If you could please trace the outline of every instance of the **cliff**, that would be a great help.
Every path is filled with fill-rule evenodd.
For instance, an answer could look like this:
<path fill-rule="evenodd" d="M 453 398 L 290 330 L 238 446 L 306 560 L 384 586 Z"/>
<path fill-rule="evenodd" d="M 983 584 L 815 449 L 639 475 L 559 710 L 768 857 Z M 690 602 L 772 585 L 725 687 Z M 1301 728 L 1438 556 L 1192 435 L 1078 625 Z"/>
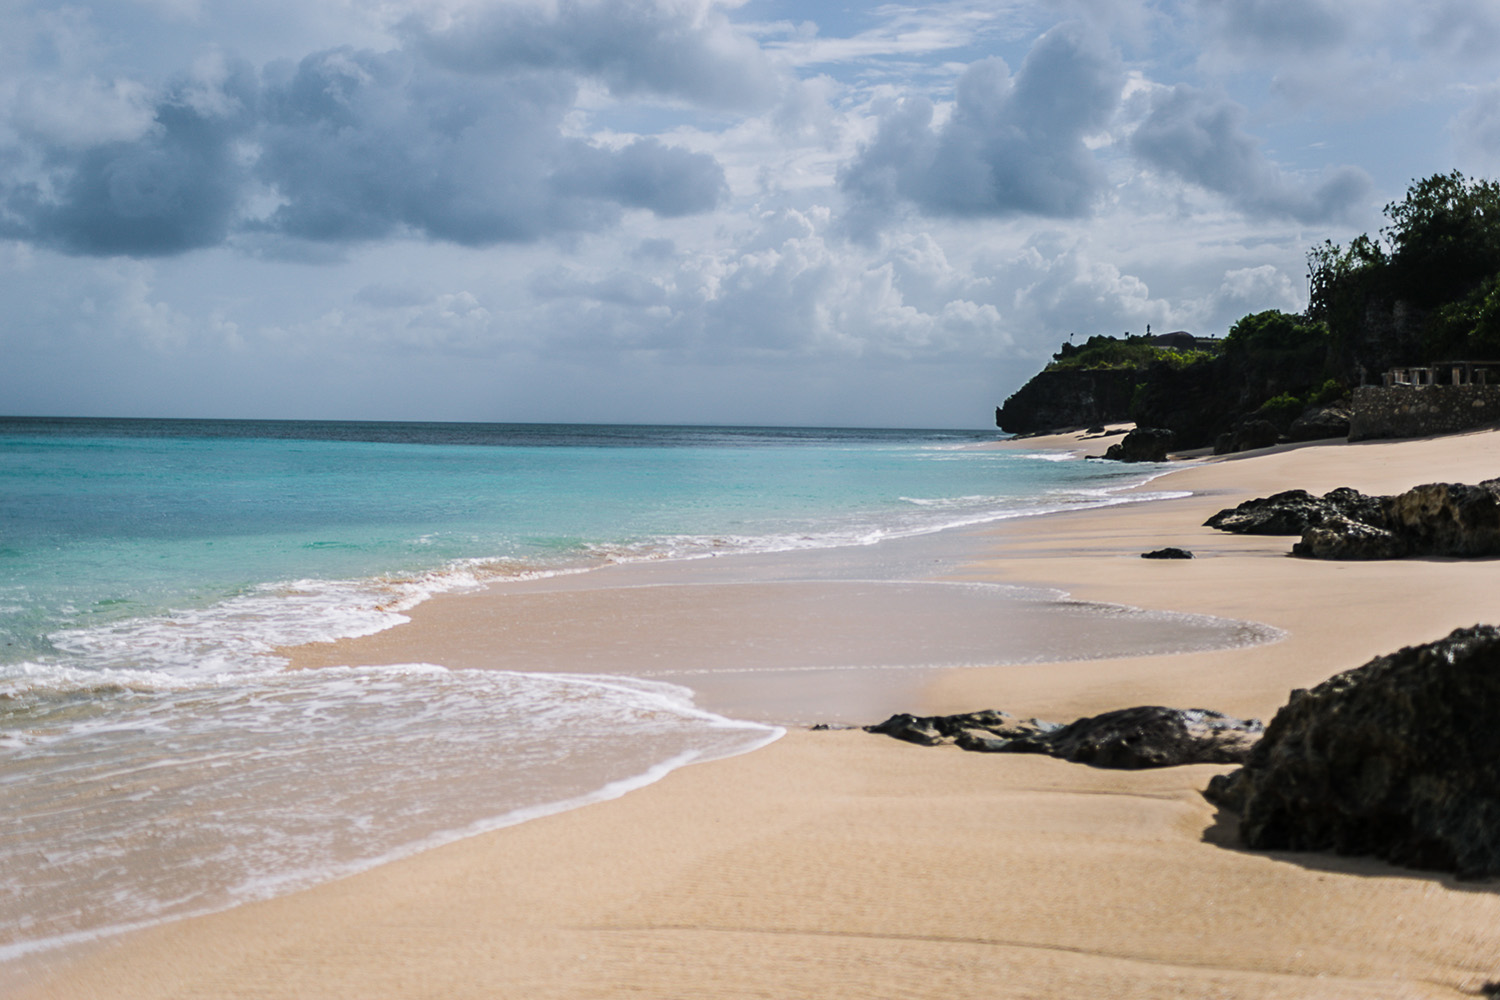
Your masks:
<path fill-rule="evenodd" d="M 1131 401 L 1139 374 L 1136 369 L 1045 370 L 1034 376 L 996 410 L 996 425 L 1008 433 L 1023 434 L 1069 427 L 1087 426 L 1129 420 Z"/>

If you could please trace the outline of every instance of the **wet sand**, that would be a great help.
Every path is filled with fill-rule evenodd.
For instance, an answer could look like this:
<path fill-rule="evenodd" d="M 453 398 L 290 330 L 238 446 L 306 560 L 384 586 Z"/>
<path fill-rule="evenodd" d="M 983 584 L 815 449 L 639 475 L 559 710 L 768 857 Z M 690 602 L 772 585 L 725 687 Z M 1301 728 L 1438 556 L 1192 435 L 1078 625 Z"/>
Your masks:
<path fill-rule="evenodd" d="M 1469 997 L 1500 976 L 1500 883 L 1466 883 L 1353 858 L 1244 851 L 1199 792 L 1219 766 L 1122 774 L 1049 760 L 920 748 L 854 731 L 798 731 L 753 754 L 680 770 L 628 796 L 475 838 L 299 894 L 130 935 L 17 986 L 16 995 L 32 997 L 952 997 Z M 1476 482 L 1500 472 L 1500 433 L 1423 441 L 1306 446 L 1193 465 L 1151 485 L 1193 491 L 1189 498 L 1011 521 L 969 540 L 969 558 L 932 562 L 941 580 L 1063 588 L 1076 599 L 1261 622 L 1287 632 L 1282 641 L 1230 649 L 930 671 L 919 685 L 872 700 L 911 696 L 913 710 L 956 711 L 989 707 L 1057 720 L 1147 702 L 1270 717 L 1289 692 L 1385 652 L 1481 621 L 1500 621 L 1499 562 L 1427 559 L 1385 563 L 1319 563 L 1286 558 L 1291 539 L 1224 535 L 1198 526 L 1217 508 L 1291 487 L 1391 492 L 1432 480 Z M 438 629 L 416 644 L 430 661 L 482 644 Z M 1141 561 L 1139 553 L 1173 543 L 1195 551 L 1192 562 Z M 785 630 L 794 645 L 810 638 L 806 624 Z"/>

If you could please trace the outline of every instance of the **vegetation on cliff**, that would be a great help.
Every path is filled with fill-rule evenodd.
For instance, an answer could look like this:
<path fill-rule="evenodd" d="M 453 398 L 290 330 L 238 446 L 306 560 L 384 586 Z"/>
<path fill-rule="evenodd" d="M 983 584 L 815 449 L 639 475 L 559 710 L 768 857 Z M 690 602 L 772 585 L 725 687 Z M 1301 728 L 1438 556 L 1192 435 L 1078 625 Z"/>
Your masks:
<path fill-rule="evenodd" d="M 1328 241 L 1308 252 L 1310 299 L 1305 315 L 1269 310 L 1242 317 L 1231 329 L 1221 352 L 1179 351 L 1151 344 L 1146 337 L 1090 337 L 1083 345 L 1064 344 L 1046 371 L 1009 399 L 996 416 L 1002 429 L 1023 433 L 1057 426 L 1098 422 L 1104 408 L 1060 372 L 1111 372 L 1111 398 L 1129 397 L 1128 404 L 1111 409 L 1107 417 L 1174 431 L 1178 448 L 1224 445 L 1252 423 L 1284 435 L 1312 410 L 1338 402 L 1350 389 L 1390 367 L 1456 359 L 1500 360 L 1500 182 L 1467 178 L 1456 171 L 1414 182 L 1403 200 L 1384 207 L 1389 224 L 1375 238 L 1361 234 L 1344 247 Z M 1070 397 L 1087 403 L 1068 421 Z"/>

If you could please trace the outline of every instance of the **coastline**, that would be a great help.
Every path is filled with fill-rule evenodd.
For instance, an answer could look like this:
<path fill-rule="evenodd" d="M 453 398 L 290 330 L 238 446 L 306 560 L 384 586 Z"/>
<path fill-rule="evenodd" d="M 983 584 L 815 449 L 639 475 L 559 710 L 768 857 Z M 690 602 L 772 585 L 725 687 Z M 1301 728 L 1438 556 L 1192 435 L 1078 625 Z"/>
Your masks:
<path fill-rule="evenodd" d="M 1127 774 L 1058 762 L 917 748 L 857 732 L 795 732 L 756 753 L 679 770 L 633 794 L 467 840 L 315 889 L 129 935 L 42 976 L 20 997 L 333 996 L 829 995 L 1048 996 L 1087 990 L 1126 996 L 1469 996 L 1500 974 L 1500 899 L 1495 887 L 1334 856 L 1242 853 L 1198 792 L 1219 768 L 1204 766 Z M 1500 433 L 1427 440 L 1294 447 L 1180 468 L 1150 486 L 1194 491 L 1191 497 L 1002 521 L 950 580 L 1062 588 L 1074 598 L 1261 622 L 1287 631 L 1283 642 L 1203 652 L 936 671 L 909 709 L 956 712 L 988 707 L 1061 720 L 1127 705 L 1157 703 L 1269 717 L 1289 693 L 1382 653 L 1500 615 L 1491 561 L 1426 560 L 1355 564 L 1285 559 L 1291 539 L 1224 535 L 1198 526 L 1210 512 L 1289 487 L 1393 492 L 1421 482 L 1488 479 L 1500 465 Z M 1192 549 L 1200 558 L 1176 564 L 1140 560 L 1139 553 L 1171 543 Z"/>

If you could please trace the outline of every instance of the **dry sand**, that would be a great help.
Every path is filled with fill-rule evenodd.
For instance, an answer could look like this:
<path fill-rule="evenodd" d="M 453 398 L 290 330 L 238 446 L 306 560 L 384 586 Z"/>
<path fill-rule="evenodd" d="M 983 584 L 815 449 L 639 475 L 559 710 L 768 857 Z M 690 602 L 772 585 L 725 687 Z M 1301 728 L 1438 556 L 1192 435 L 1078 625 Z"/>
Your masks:
<path fill-rule="evenodd" d="M 1044 759 L 919 748 L 855 731 L 795 731 L 763 751 L 683 770 L 626 797 L 475 838 L 299 894 L 133 934 L 16 987 L 17 996 L 59 998 L 182 998 L 983 997 L 1471 997 L 1500 976 L 1500 882 L 1468 883 L 1351 858 L 1237 850 L 1231 830 L 1198 795 L 1217 766 L 1116 773 Z M 1078 598 L 1255 620 L 1287 630 L 1283 642 L 1207 653 L 974 669 L 941 673 L 912 708 L 949 712 L 989 707 L 1057 719 L 1149 702 L 1269 717 L 1289 692 L 1385 652 L 1500 616 L 1496 561 L 1411 560 L 1387 563 L 1319 563 L 1285 558 L 1291 539 L 1227 536 L 1198 526 L 1211 512 L 1243 499 L 1297 486 L 1320 492 L 1342 484 L 1380 493 L 1438 480 L 1474 482 L 1500 473 L 1500 433 L 1420 441 L 1308 446 L 1196 464 L 1151 485 L 1194 492 L 1184 499 L 1008 522 L 991 532 L 961 577 L 1060 586 Z M 1139 553 L 1171 543 L 1195 550 L 1194 561 L 1141 561 Z"/>

